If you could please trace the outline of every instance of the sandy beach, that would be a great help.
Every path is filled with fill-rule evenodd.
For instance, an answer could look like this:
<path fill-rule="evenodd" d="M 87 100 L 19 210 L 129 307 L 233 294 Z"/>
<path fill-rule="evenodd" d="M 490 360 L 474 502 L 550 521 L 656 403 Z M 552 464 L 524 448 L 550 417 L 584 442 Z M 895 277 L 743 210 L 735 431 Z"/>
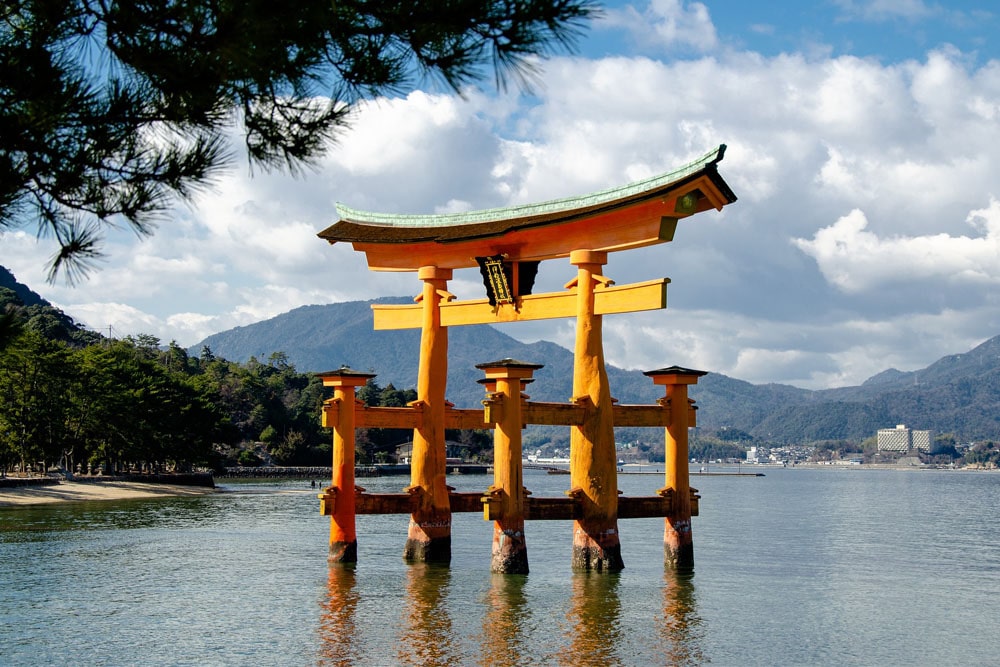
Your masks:
<path fill-rule="evenodd" d="M 0 488 L 0 508 L 16 506 L 72 502 L 152 498 L 168 496 L 184 496 L 214 493 L 216 489 L 207 487 L 120 481 L 96 482 L 83 482 L 61 481 L 58 485 L 8 488 Z"/>

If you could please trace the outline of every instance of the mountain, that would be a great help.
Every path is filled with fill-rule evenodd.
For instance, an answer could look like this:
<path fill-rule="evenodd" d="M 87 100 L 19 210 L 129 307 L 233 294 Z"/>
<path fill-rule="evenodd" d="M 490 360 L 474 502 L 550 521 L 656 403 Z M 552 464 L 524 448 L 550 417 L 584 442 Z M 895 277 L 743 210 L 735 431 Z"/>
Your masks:
<path fill-rule="evenodd" d="M 0 288 L 5 288 L 11 290 L 17 298 L 21 305 L 26 306 L 33 306 L 37 305 L 50 306 L 52 305 L 25 285 L 18 282 L 15 277 L 9 270 L 4 267 L 0 266 Z"/>
<path fill-rule="evenodd" d="M 404 298 L 383 298 L 373 301 L 304 306 L 265 321 L 214 334 L 188 350 L 197 356 L 205 345 L 216 355 L 234 361 L 245 362 L 252 356 L 264 362 L 273 352 L 283 352 L 298 371 L 313 372 L 335 369 L 345 365 L 358 370 L 376 373 L 378 384 L 407 388 L 415 386 L 417 378 L 420 330 L 374 331 L 372 304 L 395 304 L 413 302 Z M 460 407 L 479 407 L 483 388 L 476 382 L 484 376 L 475 365 L 508 357 L 543 365 L 527 390 L 534 400 L 567 401 L 572 391 L 573 354 L 566 349 L 549 342 L 522 343 L 487 324 L 449 328 L 449 400 Z M 609 368 L 609 378 L 620 390 L 622 402 L 649 402 L 661 393 L 639 372 Z"/>
<path fill-rule="evenodd" d="M 25 285 L 17 281 L 14 275 L 4 267 L 0 266 L 0 348 L 6 338 L 12 335 L 22 326 L 29 330 L 37 331 L 47 338 L 61 341 L 73 346 L 82 347 L 102 340 L 100 335 L 79 325 L 71 318 Z"/>
<path fill-rule="evenodd" d="M 881 372 L 859 386 L 813 391 L 780 384 L 756 385 L 712 372 L 689 390 L 699 407 L 699 426 L 706 429 L 731 427 L 771 442 L 805 442 L 844 439 L 858 441 L 876 434 L 877 429 L 903 424 L 940 433 L 950 432 L 963 439 L 1000 439 L 1000 335 L 963 354 L 950 355 L 919 371 L 905 372 L 892 369 Z M 194 355 L 207 345 L 214 354 L 235 361 L 246 361 L 253 355 L 263 362 L 273 352 L 283 352 L 299 371 L 323 371 L 345 366 L 376 373 L 378 384 L 409 388 L 416 384 L 420 332 L 416 330 L 373 331 L 372 303 L 409 303 L 406 298 L 386 298 L 373 301 L 305 306 L 262 322 L 214 334 L 189 350 Z M 486 324 L 449 329 L 448 399 L 460 407 L 478 407 L 483 391 L 476 381 L 483 376 L 475 364 L 508 357 L 543 365 L 526 391 L 536 401 L 566 401 L 572 392 L 572 352 L 550 342 L 522 343 Z M 639 371 L 607 367 L 613 395 L 623 403 L 651 403 L 664 393 Z"/>
<path fill-rule="evenodd" d="M 711 371 L 689 390 L 699 408 L 698 426 L 706 430 L 730 427 L 769 442 L 803 443 L 821 440 L 864 440 L 880 429 L 902 424 L 939 433 L 952 433 L 962 440 L 1000 440 L 1000 339 L 999 335 L 964 353 L 947 355 L 922 370 L 906 372 L 888 368 L 857 386 L 813 391 L 780 384 L 756 385 Z M 253 356 L 264 362 L 273 353 L 283 351 L 300 372 L 332 370 L 343 365 L 376 373 L 379 384 L 411 389 L 416 383 L 420 334 L 418 330 L 373 331 L 372 303 L 411 303 L 409 298 L 385 298 L 374 301 L 305 306 L 262 322 L 215 334 L 189 349 L 196 356 L 205 345 L 220 357 L 243 363 Z M 449 399 L 459 407 L 479 407 L 482 394 L 478 364 L 508 357 L 544 365 L 526 391 L 536 401 L 566 401 L 572 393 L 572 352 L 547 341 L 524 344 L 488 325 L 456 327 L 449 330 Z M 79 326 L 0 266 L 0 313 L 9 306 L 19 309 L 27 327 L 73 345 L 86 345 L 101 341 L 100 335 Z M 652 403 L 664 393 L 639 371 L 607 367 L 612 394 L 623 403 Z M 651 439 L 647 431 L 619 433 L 620 439 Z"/>

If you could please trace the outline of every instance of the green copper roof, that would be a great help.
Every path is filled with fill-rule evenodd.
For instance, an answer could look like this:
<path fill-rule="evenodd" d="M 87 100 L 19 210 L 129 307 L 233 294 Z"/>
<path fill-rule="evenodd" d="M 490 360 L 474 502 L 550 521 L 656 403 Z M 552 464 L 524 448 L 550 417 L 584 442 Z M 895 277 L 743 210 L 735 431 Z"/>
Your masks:
<path fill-rule="evenodd" d="M 626 185 L 597 192 L 582 196 L 557 199 L 539 203 L 450 214 L 394 214 L 359 211 L 337 202 L 336 209 L 341 220 L 366 225 L 402 228 L 432 228 L 451 227 L 513 219 L 552 215 L 565 211 L 599 206 L 663 188 L 703 171 L 715 172 L 715 165 L 722 160 L 726 148 L 724 144 L 695 160 L 673 171 Z M 723 182 L 724 191 L 733 202 L 736 198 Z"/>

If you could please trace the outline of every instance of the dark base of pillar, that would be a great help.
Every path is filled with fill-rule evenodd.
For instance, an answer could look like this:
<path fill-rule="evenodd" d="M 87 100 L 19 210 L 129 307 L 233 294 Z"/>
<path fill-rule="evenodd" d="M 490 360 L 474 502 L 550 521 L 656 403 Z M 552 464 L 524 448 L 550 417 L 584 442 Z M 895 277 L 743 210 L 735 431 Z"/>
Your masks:
<path fill-rule="evenodd" d="M 571 567 L 576 571 L 618 572 L 624 569 L 624 563 L 621 556 L 621 549 L 616 522 L 579 520 L 574 522 L 574 531 Z"/>
<path fill-rule="evenodd" d="M 491 572 L 501 574 L 527 574 L 529 570 L 526 543 L 523 531 L 496 531 L 494 537 L 491 564 Z"/>
<path fill-rule="evenodd" d="M 675 570 L 687 570 L 693 568 L 694 564 L 694 551 L 693 544 L 689 543 L 674 547 L 669 544 L 664 544 L 664 563 L 665 567 Z"/>
<path fill-rule="evenodd" d="M 333 563 L 357 563 L 357 541 L 349 542 L 331 542 L 329 549 L 328 562 Z"/>
<path fill-rule="evenodd" d="M 664 544 L 664 563 L 667 568 L 679 570 L 693 568 L 694 561 L 693 539 L 690 516 L 683 516 L 677 517 L 665 517 Z"/>
<path fill-rule="evenodd" d="M 603 548 L 598 546 L 578 546 L 574 545 L 573 549 L 571 566 L 573 570 L 586 571 L 606 572 L 610 573 L 618 572 L 624 569 L 624 563 L 621 556 L 620 543 Z"/>
<path fill-rule="evenodd" d="M 403 557 L 404 561 L 415 563 L 434 563 L 449 564 L 451 559 L 451 535 L 427 539 L 408 538 L 404 546 Z"/>

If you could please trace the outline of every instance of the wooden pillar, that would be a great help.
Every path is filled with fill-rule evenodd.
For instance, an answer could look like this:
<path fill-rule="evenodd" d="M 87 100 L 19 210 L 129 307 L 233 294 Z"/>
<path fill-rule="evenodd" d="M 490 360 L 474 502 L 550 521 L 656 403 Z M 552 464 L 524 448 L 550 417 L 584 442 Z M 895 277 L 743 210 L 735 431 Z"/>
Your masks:
<path fill-rule="evenodd" d="M 522 450 L 521 432 L 523 427 L 521 390 L 523 381 L 530 381 L 533 371 L 543 366 L 508 359 L 476 365 L 485 372 L 487 382 L 495 382 L 495 389 L 485 404 L 490 417 L 487 421 L 495 420 L 494 437 L 494 482 L 488 493 L 486 515 L 495 517 L 491 564 L 491 572 L 507 574 L 527 574 L 529 570 L 524 526 L 525 522 L 525 491 L 523 483 Z"/>
<path fill-rule="evenodd" d="M 707 373 L 674 366 L 644 373 L 653 378 L 655 384 L 666 386 L 666 399 L 670 407 L 670 421 L 665 433 L 665 487 L 659 491 L 663 495 L 668 494 L 672 496 L 672 511 L 665 519 L 664 546 L 664 562 L 667 567 L 678 569 L 693 567 L 694 563 L 691 519 L 692 515 L 691 490 L 689 480 L 688 428 L 692 425 L 687 387 L 697 383 L 699 377 Z"/>
<path fill-rule="evenodd" d="M 582 502 L 582 518 L 574 522 L 572 565 L 573 569 L 615 572 L 623 569 L 617 521 L 617 474 L 612 401 L 604 360 L 602 333 L 602 317 L 595 314 L 594 288 L 596 283 L 611 284 L 599 272 L 607 260 L 607 253 L 576 249 L 571 253 L 570 260 L 578 269 L 578 277 L 566 286 L 577 288 L 577 316 L 574 358 L 573 401 L 585 405 L 588 409 L 583 425 L 571 426 L 571 451 L 570 456 L 571 488 L 568 492 Z"/>
<path fill-rule="evenodd" d="M 319 374 L 325 386 L 334 387 L 334 396 L 324 407 L 324 425 L 333 428 L 331 485 L 319 497 L 321 501 L 321 513 L 331 515 L 331 525 L 328 560 L 332 563 L 355 563 L 357 559 L 357 546 L 355 508 L 355 401 L 356 387 L 363 386 L 376 375 L 357 372 L 347 368 L 342 368 L 336 371 Z"/>
<path fill-rule="evenodd" d="M 421 562 L 450 563 L 451 554 L 451 515 L 446 475 L 445 427 L 447 363 L 448 344 L 446 328 L 441 326 L 440 301 L 452 298 L 445 289 L 453 270 L 429 266 L 419 269 L 418 276 L 424 283 L 420 300 L 422 307 L 422 327 L 416 399 L 424 404 L 424 418 L 422 426 L 414 430 L 411 464 L 411 484 L 406 490 L 419 496 L 419 507 L 411 516 L 403 556 L 407 562 Z"/>

